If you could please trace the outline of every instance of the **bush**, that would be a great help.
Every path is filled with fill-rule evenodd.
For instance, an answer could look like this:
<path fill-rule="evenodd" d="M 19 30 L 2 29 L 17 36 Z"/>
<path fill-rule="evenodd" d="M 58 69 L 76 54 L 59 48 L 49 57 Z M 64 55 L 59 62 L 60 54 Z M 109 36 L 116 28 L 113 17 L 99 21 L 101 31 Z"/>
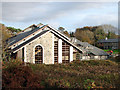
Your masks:
<path fill-rule="evenodd" d="M 115 88 L 119 86 L 118 64 L 109 60 L 104 60 L 106 61 L 101 60 L 95 61 L 97 60 L 94 60 L 90 61 L 77 61 L 67 64 L 57 64 L 53 65 L 35 64 L 29 64 L 29 66 L 23 66 L 22 64 L 14 63 L 15 65 L 8 63 L 11 65 L 6 64 L 4 65 L 8 65 L 7 68 L 3 69 L 3 87 L 19 87 L 17 88 L 23 87 L 30 88 L 28 87 L 47 88 L 79 88 L 83 89 L 96 88 Z"/>
<path fill-rule="evenodd" d="M 27 66 L 23 66 L 20 61 L 14 61 L 16 60 L 12 61 L 4 63 L 4 68 L 2 74 L 2 87 L 4 88 L 8 87 L 6 88 L 28 88 L 33 87 L 42 88 L 45 87 L 40 84 L 43 79 L 43 77 L 40 77 L 36 74 L 34 74 L 31 68 Z"/>

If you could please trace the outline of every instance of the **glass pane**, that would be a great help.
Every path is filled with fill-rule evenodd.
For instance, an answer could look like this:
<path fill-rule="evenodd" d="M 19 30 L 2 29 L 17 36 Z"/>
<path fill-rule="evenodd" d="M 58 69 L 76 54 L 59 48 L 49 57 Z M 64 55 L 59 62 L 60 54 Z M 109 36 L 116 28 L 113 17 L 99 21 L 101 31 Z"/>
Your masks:
<path fill-rule="evenodd" d="M 42 63 L 42 47 L 39 45 L 40 46 L 36 46 L 35 51 L 35 63 L 39 64 Z"/>

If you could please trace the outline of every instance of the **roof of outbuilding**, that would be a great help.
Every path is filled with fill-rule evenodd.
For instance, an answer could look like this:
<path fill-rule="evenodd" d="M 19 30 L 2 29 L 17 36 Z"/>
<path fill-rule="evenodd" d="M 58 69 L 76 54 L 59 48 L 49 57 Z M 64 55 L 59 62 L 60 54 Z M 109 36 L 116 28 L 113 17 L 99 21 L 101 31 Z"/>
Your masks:
<path fill-rule="evenodd" d="M 93 45 L 93 49 L 89 50 L 95 55 L 108 55 L 106 52 L 101 49 L 98 48 L 94 46 Z"/>
<path fill-rule="evenodd" d="M 94 46 L 86 42 L 82 42 L 79 40 L 75 38 L 76 40 L 76 42 L 72 41 L 76 44 L 79 45 L 81 45 L 80 48 L 85 51 L 88 52 L 90 52 L 94 54 L 95 55 L 100 55 L 100 56 L 104 55 L 108 55 L 106 52 L 101 49 Z"/>
<path fill-rule="evenodd" d="M 107 39 L 102 39 L 97 42 L 99 42 L 103 43 L 108 42 L 118 42 L 118 38 L 116 39 L 109 39 L 105 40 Z"/>

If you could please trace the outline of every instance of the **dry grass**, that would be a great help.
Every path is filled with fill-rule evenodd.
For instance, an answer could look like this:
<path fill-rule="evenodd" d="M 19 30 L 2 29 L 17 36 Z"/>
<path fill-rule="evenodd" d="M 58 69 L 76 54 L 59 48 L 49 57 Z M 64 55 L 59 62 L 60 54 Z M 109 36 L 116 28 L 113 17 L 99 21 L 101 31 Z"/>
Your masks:
<path fill-rule="evenodd" d="M 31 64 L 28 66 L 24 66 L 21 64 L 20 63 L 16 65 L 15 61 L 12 65 L 4 64 L 4 66 L 7 65 L 8 67 L 3 69 L 3 87 L 10 87 L 15 88 L 13 87 L 24 88 L 32 87 L 43 88 L 80 88 L 84 89 L 91 88 L 117 88 L 119 85 L 119 78 L 118 63 L 110 61 L 111 60 L 101 61 L 103 60 L 95 61 L 97 60 L 93 60 L 89 61 L 78 61 L 67 64 L 58 64 L 52 65 L 36 64 Z"/>

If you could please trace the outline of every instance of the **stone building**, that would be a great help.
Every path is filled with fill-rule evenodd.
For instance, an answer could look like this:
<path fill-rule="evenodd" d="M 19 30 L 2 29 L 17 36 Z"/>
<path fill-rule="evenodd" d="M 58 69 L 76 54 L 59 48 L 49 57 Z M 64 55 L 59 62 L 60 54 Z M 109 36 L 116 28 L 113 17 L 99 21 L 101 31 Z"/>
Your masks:
<path fill-rule="evenodd" d="M 101 49 L 86 42 L 79 41 L 79 40 L 74 37 L 72 37 L 71 40 L 71 42 L 81 49 L 83 49 L 81 50 L 85 52 L 82 54 L 81 53 L 81 58 L 80 56 L 81 60 L 103 60 L 107 59 L 109 55 L 104 51 Z"/>
<path fill-rule="evenodd" d="M 40 24 L 42 25 L 33 25 L 27 28 L 22 32 L 15 36 L 7 40 L 8 45 L 10 50 L 11 50 L 11 57 L 14 58 L 20 58 L 23 62 L 28 63 L 33 63 L 38 64 L 42 63 L 47 64 L 64 63 L 68 63 L 73 61 L 73 59 L 76 60 L 80 60 L 79 56 L 80 56 L 85 52 L 81 49 L 79 48 L 71 42 L 70 43 L 70 38 L 67 37 L 63 34 L 57 30 L 52 27 L 48 25 L 44 25 Z"/>
<path fill-rule="evenodd" d="M 86 42 L 82 42 L 78 40 L 73 38 L 69 38 L 66 36 L 61 32 L 57 30 L 49 25 L 45 25 L 41 24 L 37 25 L 34 24 L 28 27 L 17 35 L 8 39 L 7 42 L 9 47 L 8 48 L 10 49 L 11 57 L 16 59 L 17 58 L 21 59 L 22 61 L 26 63 L 30 63 L 41 64 L 41 63 L 48 64 L 65 63 L 68 63 L 77 60 L 89 60 L 93 59 L 97 60 L 106 59 L 108 56 L 108 54 L 102 50 L 96 47 L 91 45 Z"/>
<path fill-rule="evenodd" d="M 118 39 L 109 39 L 105 38 L 107 39 L 102 39 L 98 41 L 98 44 L 101 48 L 106 49 L 118 49 Z"/>

